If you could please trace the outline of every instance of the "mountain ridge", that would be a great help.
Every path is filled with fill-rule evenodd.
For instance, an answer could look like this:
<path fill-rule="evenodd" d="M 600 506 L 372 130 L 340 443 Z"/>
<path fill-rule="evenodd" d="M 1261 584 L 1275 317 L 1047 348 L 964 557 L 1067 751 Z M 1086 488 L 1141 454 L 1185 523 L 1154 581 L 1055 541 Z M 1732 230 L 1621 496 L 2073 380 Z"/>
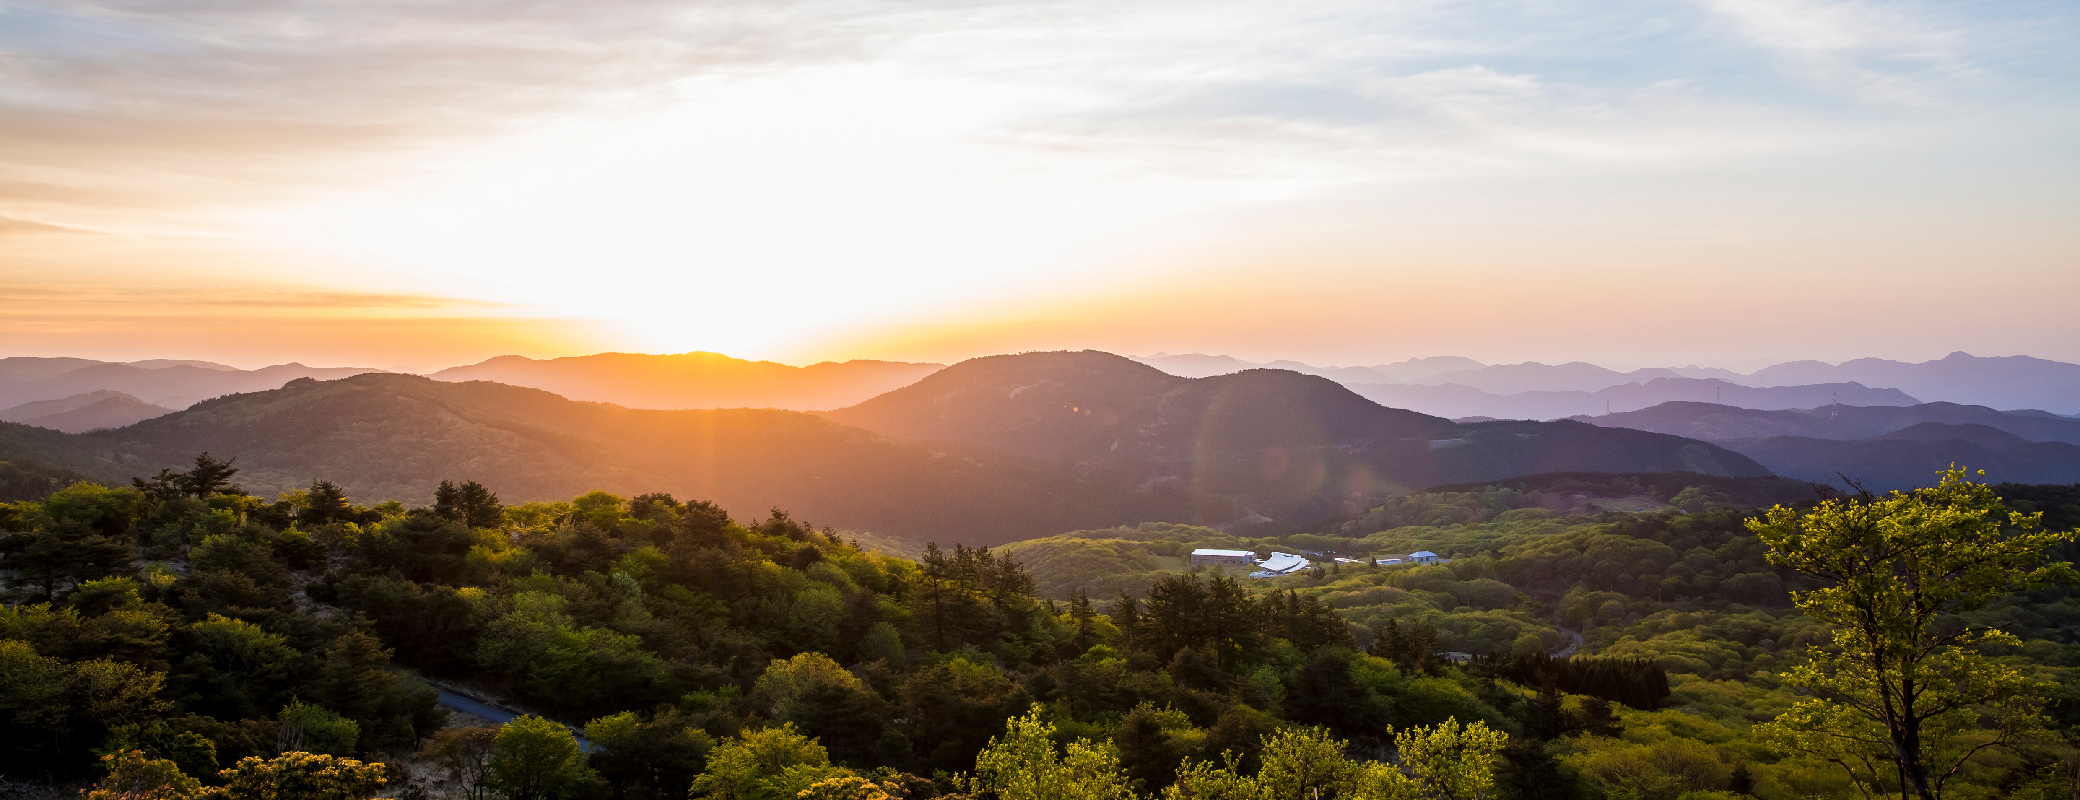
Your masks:
<path fill-rule="evenodd" d="M 764 407 L 802 411 L 834 408 L 850 405 L 910 383 L 938 369 L 943 365 L 869 360 L 818 363 L 800 367 L 768 361 L 752 361 L 704 351 L 675 354 L 606 353 L 550 359 L 509 355 L 429 373 L 429 377 L 442 381 L 485 380 L 547 390 L 574 400 L 609 402 L 628 407 L 655 409 Z"/>
<path fill-rule="evenodd" d="M 1572 417 L 1590 424 L 1647 430 L 1709 441 L 1795 436 L 1819 439 L 1848 440 L 1872 438 L 1925 422 L 1986 425 L 2033 441 L 2054 441 L 2080 445 L 2080 420 L 2037 412 L 2000 411 L 1983 406 L 1939 402 L 1908 406 L 1868 407 L 1844 404 L 1803 409 L 1762 410 L 1717 404 L 1675 401 L 1643 409 L 1604 415 Z"/>
<path fill-rule="evenodd" d="M 0 411 L 0 421 L 19 423 L 71 433 L 79 433 L 97 429 L 122 427 L 146 419 L 171 413 L 174 409 L 147 403 L 130 395 L 112 390 L 98 390 L 62 399 L 30 402 Z"/>
<path fill-rule="evenodd" d="M 1281 370 L 1255 369 L 1197 380 L 1170 375 L 1140 362 L 1096 350 L 995 356 L 960 362 L 912 385 L 824 416 L 890 435 L 925 441 L 959 442 L 1075 465 L 1085 475 L 1129 476 L 1142 482 L 1189 486 L 1201 494 L 1235 497 L 1271 519 L 1320 517 L 1386 494 L 1441 483 L 1557 471 L 1631 472 L 1688 470 L 1706 474 L 1768 474 L 1762 466 L 1728 450 L 1692 440 L 1642 432 L 1622 433 L 1578 423 L 1499 422 L 1464 425 L 1436 416 L 1381 406 L 1328 379 Z"/>
<path fill-rule="evenodd" d="M 294 381 L 280 389 L 223 397 L 122 429 L 31 441 L 45 450 L 39 461 L 116 480 L 179 464 L 201 451 L 239 459 L 241 483 L 263 496 L 304 487 L 317 476 L 334 480 L 359 501 L 427 502 L 440 479 L 478 479 L 511 501 L 562 499 L 594 488 L 633 495 L 657 490 L 714 501 L 741 514 L 777 507 L 819 523 L 976 545 L 1041 534 L 1084 523 L 1120 524 L 1188 514 L 1190 507 L 1175 490 L 1148 491 L 1079 481 L 1059 469 L 1000 454 L 898 441 L 800 412 L 768 409 L 648 410 L 566 399 L 546 391 L 481 381 L 444 382 L 418 376 L 372 373 L 331 381 Z"/>
<path fill-rule="evenodd" d="M 1786 436 L 1724 442 L 1725 446 L 1748 455 L 1782 476 L 1839 486 L 1845 477 L 1878 492 L 1934 486 L 1941 470 L 1962 467 L 1985 472 L 1987 480 L 2021 484 L 2080 484 L 2080 446 L 2059 442 L 2031 442 L 2013 434 L 1984 425 L 1926 422 L 1867 439 L 1836 440 Z"/>
<path fill-rule="evenodd" d="M 511 500 L 558 499 L 593 489 L 633 494 L 660 490 L 713 500 L 735 511 L 780 507 L 818 522 L 915 538 L 980 545 L 1074 529 L 1157 521 L 1298 525 L 1364 506 L 1387 494 L 1432 484 L 1558 471 L 1648 472 L 1689 471 L 1710 475 L 1767 475 L 1762 465 L 1727 449 L 1679 437 L 1574 423 L 1499 422 L 1471 425 L 1378 405 L 1327 379 L 1279 370 L 1253 370 L 1213 379 L 1183 379 L 1111 354 L 1085 352 L 991 357 L 962 363 L 854 408 L 820 415 L 773 409 L 651 410 L 567 399 L 551 392 L 484 381 L 453 382 L 376 372 L 329 381 L 297 378 L 277 389 L 223 396 L 119 429 L 72 435 L 17 425 L 0 425 L 0 457 L 24 458 L 118 483 L 183 463 L 202 450 L 240 461 L 242 482 L 263 496 L 304 487 L 323 475 L 362 501 L 426 502 L 440 479 L 479 480 Z M 908 413 L 865 419 L 878 406 Z"/>
<path fill-rule="evenodd" d="M 1401 388 L 1372 390 L 1377 396 L 1400 402 L 1434 401 L 1428 410 L 1449 417 L 1511 415 L 1510 411 L 1495 411 L 1512 401 L 1494 400 L 1532 392 L 1598 392 L 1628 383 L 1649 384 L 1658 379 L 1704 379 L 1752 389 L 1851 384 L 1873 390 L 1891 390 L 1922 401 L 1937 401 L 2011 409 L 2042 409 L 2061 414 L 2080 414 L 2080 365 L 2026 356 L 1978 357 L 1959 351 L 1938 359 L 1917 363 L 1865 357 L 1835 364 L 1810 360 L 1779 363 L 1744 374 L 1727 369 L 1703 367 L 1652 367 L 1623 372 L 1580 361 L 1551 365 L 1538 362 L 1487 365 L 1452 355 L 1411 360 L 1403 363 L 1461 361 L 1471 366 L 1459 369 L 1421 370 L 1388 375 L 1390 364 L 1373 367 L 1317 367 L 1290 361 L 1273 362 L 1302 373 L 1326 376 L 1356 388 L 1370 383 Z M 1185 377 L 1202 377 L 1269 365 L 1218 355 L 1194 354 L 1179 356 L 1159 354 L 1138 359 Z M 1519 398 L 1518 405 L 1537 407 L 1542 398 Z M 1464 387 L 1430 392 L 1412 387 Z"/>
<path fill-rule="evenodd" d="M 1477 416 L 1504 419 L 1553 419 L 1578 417 L 1604 412 L 1612 407 L 1638 409 L 1674 401 L 1721 402 L 1731 406 L 1767 410 L 1806 408 L 1844 401 L 1857 405 L 1913 406 L 1921 401 L 1895 389 L 1875 389 L 1855 383 L 1751 388 L 1722 380 L 1662 376 L 1643 383 L 1628 383 L 1593 391 L 1533 391 L 1507 395 L 1495 395 L 1473 387 L 1461 385 L 1362 384 L 1350 387 L 1356 392 L 1383 404 L 1457 417 Z"/>
<path fill-rule="evenodd" d="M 150 404 L 180 409 L 212 397 L 271 389 L 298 378 L 331 379 L 384 370 L 356 367 L 316 368 L 293 362 L 243 371 L 208 362 L 163 360 L 124 363 L 65 358 L 12 357 L 0 359 L 0 409 L 31 402 L 57 400 L 102 390 L 122 392 Z"/>

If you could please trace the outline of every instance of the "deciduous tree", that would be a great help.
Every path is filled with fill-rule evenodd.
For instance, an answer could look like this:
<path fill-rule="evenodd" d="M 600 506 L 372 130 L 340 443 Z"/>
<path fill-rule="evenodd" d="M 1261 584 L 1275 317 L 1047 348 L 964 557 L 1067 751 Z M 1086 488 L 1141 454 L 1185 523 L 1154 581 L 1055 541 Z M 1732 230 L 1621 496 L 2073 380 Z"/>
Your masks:
<path fill-rule="evenodd" d="M 439 765 L 464 800 L 488 800 L 494 788 L 490 780 L 490 767 L 499 730 L 493 726 L 440 730 L 421 752 L 422 756 Z"/>
<path fill-rule="evenodd" d="M 493 783 L 507 800 L 548 800 L 575 795 L 593 777 L 586 768 L 584 756 L 570 730 L 555 722 L 530 715 L 522 715 L 502 726 L 495 740 L 489 770 Z"/>
<path fill-rule="evenodd" d="M 1112 745 L 1079 739 L 1058 750 L 1053 740 L 1055 726 L 1042 718 L 1043 708 L 1035 704 L 1027 715 L 1010 720 L 1006 734 L 996 738 L 979 754 L 969 788 L 976 794 L 986 793 L 1002 800 L 1132 800 L 1136 795 Z"/>
<path fill-rule="evenodd" d="M 1970 481 L 1963 470 L 1949 470 L 1937 487 L 1879 497 L 1830 499 L 1804 514 L 1780 506 L 1747 524 L 1770 549 L 1769 562 L 1825 580 L 1823 588 L 1792 593 L 1799 610 L 1834 627 L 1831 647 L 1808 647 L 1805 663 L 1783 676 L 1811 695 L 1762 729 L 1780 745 L 1836 763 L 1869 790 L 1934 800 L 1973 755 L 1984 749 L 2018 745 L 2039 728 L 2046 685 L 1981 653 L 1983 645 L 2018 641 L 2000 630 L 1956 624 L 1953 617 L 2016 591 L 2076 578 L 2070 563 L 2048 563 L 2047 549 L 2074 539 L 2074 533 L 2041 531 L 2040 516 L 2011 512 L 1988 486 Z"/>

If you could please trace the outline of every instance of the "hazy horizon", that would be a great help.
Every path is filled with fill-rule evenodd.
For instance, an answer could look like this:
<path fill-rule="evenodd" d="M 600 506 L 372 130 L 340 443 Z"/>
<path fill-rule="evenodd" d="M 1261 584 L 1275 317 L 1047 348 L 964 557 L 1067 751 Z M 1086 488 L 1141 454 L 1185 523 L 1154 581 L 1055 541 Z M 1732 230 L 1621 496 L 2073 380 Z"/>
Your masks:
<path fill-rule="evenodd" d="M 118 355 L 104 357 L 70 354 L 0 352 L 0 357 L 69 357 L 116 363 L 132 363 L 152 361 L 202 361 L 243 370 L 295 364 L 316 368 L 364 368 L 425 375 L 456 367 L 470 366 L 495 358 L 515 356 L 537 360 L 547 360 L 611 354 L 669 356 L 710 353 L 744 361 L 767 362 L 802 368 L 818 363 L 858 360 L 901 361 L 877 358 L 797 360 L 750 357 L 704 350 L 644 353 L 627 350 L 607 350 L 595 352 L 548 355 L 504 353 L 462 362 L 421 365 L 379 364 L 372 360 L 335 362 L 293 358 L 281 361 L 216 359 L 177 355 L 132 356 Z M 1127 352 L 1094 348 L 1059 348 L 1055 350 L 1097 350 L 1137 360 L 1184 356 L 1232 358 L 1255 365 L 1289 361 L 1320 369 L 1361 368 L 1429 358 L 1469 357 L 1485 366 L 1509 366 L 1536 363 L 1554 366 L 1580 361 L 1620 372 L 1660 368 L 1716 368 L 1746 374 L 1777 364 L 1800 361 L 1819 361 L 1834 365 L 1857 359 L 1752 359 L 1721 363 L 1614 363 L 1580 358 L 1504 360 L 1491 361 L 1455 353 L 1445 353 L 1351 361 L 1347 363 L 1318 362 L 1278 355 L 1254 358 L 1228 353 L 1197 351 Z M 1940 360 L 1958 349 L 1923 358 L 1886 358 L 1882 356 L 1859 356 L 1911 363 Z M 1014 354 L 1008 353 L 980 353 L 943 361 L 912 361 L 906 363 L 936 363 L 948 365 L 973 358 Z M 2060 361 L 2031 353 L 1967 353 L 1976 357 L 2022 356 Z M 1037 349 L 1017 352 L 1045 352 Z"/>

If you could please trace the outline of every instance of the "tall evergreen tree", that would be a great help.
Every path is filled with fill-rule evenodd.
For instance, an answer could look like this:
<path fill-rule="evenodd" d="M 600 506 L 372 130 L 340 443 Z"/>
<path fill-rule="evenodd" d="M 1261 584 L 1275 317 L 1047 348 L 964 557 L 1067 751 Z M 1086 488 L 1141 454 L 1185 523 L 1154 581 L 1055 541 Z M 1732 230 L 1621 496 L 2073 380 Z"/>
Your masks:
<path fill-rule="evenodd" d="M 442 480 L 434 493 L 435 503 L 433 509 L 435 515 L 445 520 L 461 521 L 465 518 L 460 489 L 451 480 Z"/>
<path fill-rule="evenodd" d="M 497 495 L 476 481 L 467 481 L 459 487 L 458 493 L 463 521 L 471 528 L 498 528 L 504 524 L 504 508 Z M 665 500 L 671 499 L 666 495 Z"/>
<path fill-rule="evenodd" d="M 244 494 L 243 490 L 230 482 L 241 469 L 235 466 L 236 457 L 229 460 L 217 460 L 206 451 L 195 456 L 193 468 L 186 473 L 182 481 L 183 487 L 189 495 L 201 499 L 221 494 Z"/>
<path fill-rule="evenodd" d="M 309 506 L 299 512 L 299 519 L 314 524 L 323 524 L 333 522 L 348 521 L 353 512 L 342 488 L 328 481 L 320 480 L 313 483 L 307 491 Z"/>

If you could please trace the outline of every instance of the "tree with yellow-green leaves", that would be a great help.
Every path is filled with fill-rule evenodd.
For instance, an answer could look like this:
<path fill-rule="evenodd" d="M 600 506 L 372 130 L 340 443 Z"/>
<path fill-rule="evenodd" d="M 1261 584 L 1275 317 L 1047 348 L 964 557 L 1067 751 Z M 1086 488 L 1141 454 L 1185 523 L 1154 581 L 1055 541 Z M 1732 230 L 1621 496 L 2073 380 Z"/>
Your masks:
<path fill-rule="evenodd" d="M 1830 646 L 1808 648 L 1805 663 L 1784 674 L 1787 683 L 1811 696 L 1757 731 L 1784 749 L 1806 753 L 1841 767 L 1868 793 L 1935 800 L 1973 756 L 1987 749 L 2027 745 L 2042 729 L 2042 707 L 2048 686 L 1983 654 L 1984 645 L 2015 643 L 2017 638 L 1996 629 L 1958 624 L 1955 615 L 1981 608 L 2007 594 L 2077 577 L 2069 563 L 2049 563 L 2046 552 L 2076 534 L 2041 530 L 2041 516 L 2012 512 L 1987 485 L 1971 481 L 1964 470 L 1949 470 L 1936 487 L 1875 497 L 1831 499 L 1804 513 L 1781 507 L 1747 523 L 1769 549 L 1770 563 L 1823 579 L 1824 588 L 1793 593 L 1794 604 L 1804 613 L 1835 628 Z"/>
<path fill-rule="evenodd" d="M 198 780 L 184 774 L 172 760 L 148 759 L 142 751 L 131 750 L 103 756 L 101 760 L 110 773 L 82 795 L 87 800 L 188 800 L 202 794 L 202 788 Z"/>
<path fill-rule="evenodd" d="M 303 752 L 287 752 L 268 760 L 250 756 L 218 774 L 225 785 L 205 788 L 197 780 L 184 774 L 173 761 L 148 759 L 143 752 L 134 750 L 102 757 L 109 774 L 82 795 L 90 800 L 369 800 L 384 786 L 386 766 L 382 764 Z"/>
<path fill-rule="evenodd" d="M 1006 800 L 1132 800 L 1137 797 L 1112 745 L 1079 739 L 1058 750 L 1052 739 L 1056 726 L 1043 718 L 1043 708 L 1036 704 L 1027 715 L 1010 720 L 1005 735 L 993 739 L 978 756 L 975 771 L 966 783 L 970 793 Z"/>
<path fill-rule="evenodd" d="M 522 715 L 504 724 L 495 737 L 488 766 L 489 777 L 503 797 L 513 800 L 553 800 L 575 794 L 592 780 L 592 772 L 585 767 L 585 757 L 572 732 L 556 722 L 531 715 Z"/>
<path fill-rule="evenodd" d="M 884 786 L 859 776 L 846 776 L 827 779 L 811 785 L 797 794 L 798 800 L 891 800 L 891 796 Z"/>
<path fill-rule="evenodd" d="M 320 754 L 289 752 L 267 760 L 249 756 L 219 774 L 226 784 L 219 789 L 207 790 L 199 797 L 205 800 L 368 800 L 385 784 L 385 765 Z"/>
<path fill-rule="evenodd" d="M 1494 770 L 1508 736 L 1479 722 L 1462 725 L 1454 718 L 1436 726 L 1405 729 L 1393 735 L 1398 755 L 1395 763 L 1352 760 L 1345 754 L 1349 744 L 1319 727 L 1287 728 L 1265 737 L 1259 771 L 1253 776 L 1242 776 L 1231 753 L 1225 766 L 1204 762 L 1186 763 L 1179 771 L 1177 781 L 1162 792 L 1162 800 L 1481 800 L 1492 796 L 1495 787 Z"/>
<path fill-rule="evenodd" d="M 830 763 L 827 750 L 815 739 L 801 735 L 790 722 L 778 726 L 746 731 L 736 738 L 720 743 L 708 756 L 706 769 L 691 785 L 691 797 L 712 800 L 790 800 L 811 787 L 830 780 L 855 776 L 851 771 Z"/>

